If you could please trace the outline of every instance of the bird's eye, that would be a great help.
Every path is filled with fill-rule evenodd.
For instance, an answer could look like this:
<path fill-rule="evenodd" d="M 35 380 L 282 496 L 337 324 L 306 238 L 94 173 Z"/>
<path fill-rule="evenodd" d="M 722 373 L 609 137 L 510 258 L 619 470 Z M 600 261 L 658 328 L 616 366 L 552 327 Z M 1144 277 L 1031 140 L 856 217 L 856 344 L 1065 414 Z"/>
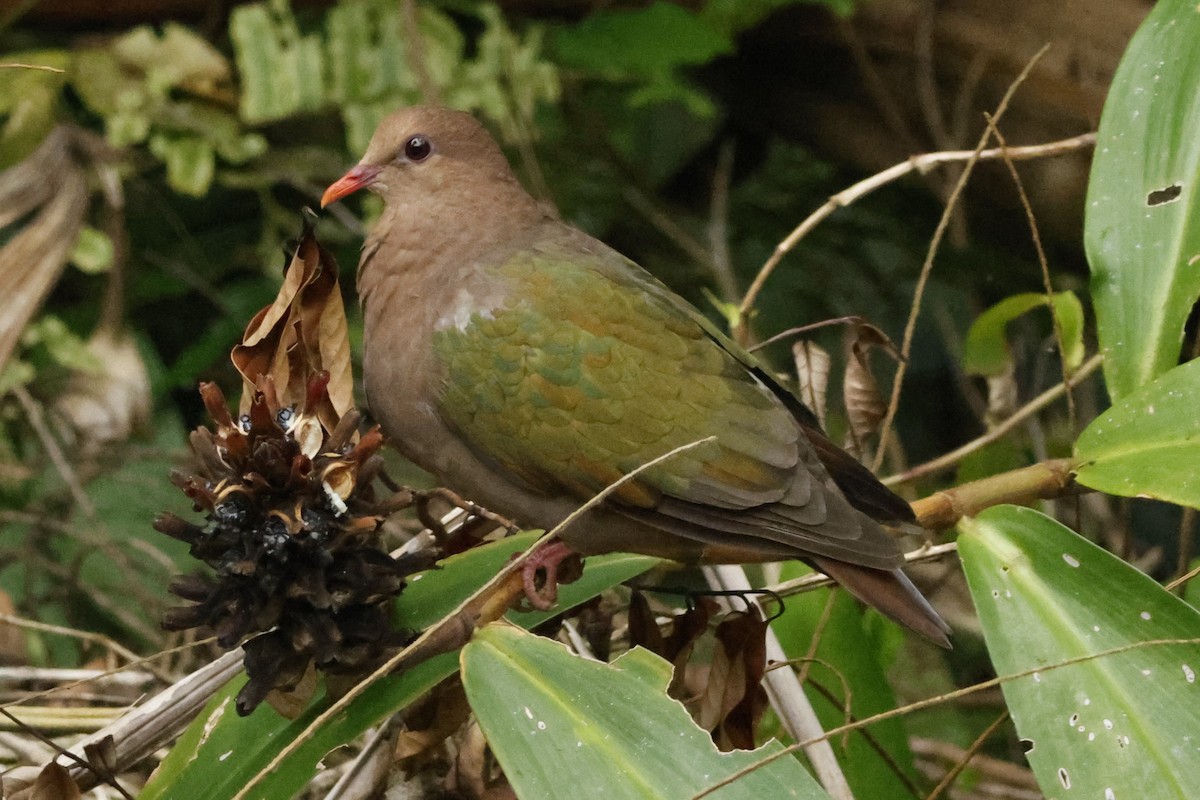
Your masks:
<path fill-rule="evenodd" d="M 419 162 L 424 160 L 432 154 L 433 150 L 432 142 L 425 135 L 414 135 L 404 144 L 404 154 L 407 159 L 412 162 Z"/>

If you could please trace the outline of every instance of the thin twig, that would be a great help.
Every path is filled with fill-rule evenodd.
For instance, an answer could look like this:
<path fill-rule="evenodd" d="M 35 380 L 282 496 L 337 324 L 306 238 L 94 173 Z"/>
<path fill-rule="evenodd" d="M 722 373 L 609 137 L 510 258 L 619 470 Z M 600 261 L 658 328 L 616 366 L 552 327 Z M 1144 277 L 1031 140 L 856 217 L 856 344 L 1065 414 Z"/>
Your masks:
<path fill-rule="evenodd" d="M 893 379 L 892 390 L 886 414 L 879 430 L 879 445 L 872 471 L 878 472 L 887 449 L 887 444 L 898 408 L 903 382 L 906 375 L 918 318 L 925 289 L 932 271 L 934 260 L 957 205 L 957 200 L 965 189 L 979 157 L 991 135 L 991 127 L 987 127 L 980 137 L 973 156 L 967 160 L 946 204 L 943 214 L 934 232 L 914 291 L 909 318 L 905 328 L 900 350 L 902 356 Z M 1006 91 L 997 107 L 993 118 L 998 122 L 1007 109 L 1009 103 L 1017 90 L 1050 46 L 1046 45 L 1034 55 Z"/>
<path fill-rule="evenodd" d="M 729 246 L 729 197 L 735 150 L 733 140 L 725 140 L 720 146 L 715 170 L 713 174 L 708 233 L 712 270 L 723 300 L 730 303 L 735 302 L 739 294 L 737 278 L 734 272 Z"/>
<path fill-rule="evenodd" d="M 113 669 L 97 672 L 95 678 L 86 678 L 62 684 L 38 691 L 26 693 L 15 699 L 0 706 L 8 708 L 19 707 L 31 701 L 51 697 L 62 692 L 71 692 L 73 697 L 79 688 L 104 679 L 118 677 L 135 668 L 142 667 L 158 678 L 157 668 L 152 662 L 165 657 L 215 642 L 215 636 L 160 651 Z M 175 685 L 167 680 L 167 687 Z"/>
<path fill-rule="evenodd" d="M 915 798 L 921 798 L 923 794 L 896 759 L 871 731 L 860 728 L 857 733 L 888 768 L 896 780 L 901 783 L 910 795 Z M 844 705 L 846 722 L 852 722 L 858 719 L 851 711 L 849 703 L 849 683 L 839 672 L 838 676 L 843 686 L 846 697 L 844 701 L 840 699 L 830 690 L 817 681 L 809 680 L 807 685 L 811 686 L 834 705 Z M 848 731 L 843 740 L 844 749 L 852 733 Z M 819 661 L 824 666 L 832 670 L 832 665 Z"/>
<path fill-rule="evenodd" d="M 1064 336 L 1062 322 L 1054 301 L 1054 293 L 1048 261 L 1042 241 L 1038 224 L 1023 182 L 1014 162 L 1008 158 L 1002 159 L 1012 178 L 1019 196 L 1020 203 L 1026 215 L 1032 241 L 1040 268 L 1046 300 L 1051 315 L 1054 334 L 1058 345 L 1063 383 L 1066 388 L 1066 396 L 1068 412 L 1068 424 L 1070 431 L 1075 429 L 1076 411 L 1074 398 L 1069 381 L 1071 370 L 1067 360 L 1067 343 Z M 1002 149 L 1007 149 L 1007 142 L 995 121 L 991 115 L 985 115 L 991 129 Z"/>
<path fill-rule="evenodd" d="M 441 105 L 440 92 L 430 73 L 425 53 L 424 38 L 420 28 L 420 23 L 416 0 L 401 0 L 401 5 L 408 65 L 417 77 L 423 102 L 434 105 Z"/>
<path fill-rule="evenodd" d="M 801 667 L 797 677 L 802 685 L 808 681 L 810 668 L 813 663 L 818 663 L 816 654 L 820 646 L 825 631 L 831 619 L 832 613 L 837 598 L 838 592 L 828 592 L 821 613 L 814 627 L 807 650 L 801 660 Z M 849 713 L 851 697 L 849 685 L 842 674 L 830 666 L 829 668 L 836 673 L 841 680 L 847 697 L 845 710 Z"/>
<path fill-rule="evenodd" d="M 108 270 L 106 287 L 101 307 L 101 315 L 95 331 L 115 335 L 122 333 L 125 310 L 125 292 L 127 283 L 129 246 L 125 214 L 125 197 L 119 171 L 114 163 L 97 159 L 95 163 L 95 172 L 105 200 L 106 209 L 104 222 L 105 232 L 112 244 L 112 260 Z"/>
<path fill-rule="evenodd" d="M 12 721 L 27 735 L 31 735 L 57 752 L 56 758 L 65 757 L 83 769 L 90 771 L 128 800 L 133 800 L 133 796 L 128 793 L 115 777 L 107 775 L 103 775 L 91 765 L 83 755 L 66 750 L 41 732 L 26 725 L 6 709 L 0 707 L 0 714 Z"/>
<path fill-rule="evenodd" d="M 961 759 L 948 771 L 937 785 L 924 800 L 937 800 L 955 781 L 987 741 L 1009 718 L 1009 712 L 1005 710 L 974 740 L 964 753 Z"/>
<path fill-rule="evenodd" d="M 23 386 L 17 385 L 10 390 L 23 408 L 27 420 L 36 433 L 52 463 L 66 484 L 76 504 L 89 519 L 95 519 L 97 515 L 96 507 L 84 490 L 82 484 L 59 444 L 45 423 L 41 407 Z"/>
<path fill-rule="evenodd" d="M 4 613 L 0 613 L 0 622 L 24 629 L 33 630 L 66 636 L 97 644 L 126 659 L 132 664 L 143 660 L 138 655 L 109 637 L 99 633 L 89 632 L 27 619 Z M 166 680 L 165 676 L 155 676 L 162 680 Z"/>
<path fill-rule="evenodd" d="M 743 317 L 748 314 L 763 286 L 783 257 L 788 253 L 813 229 L 840 208 L 850 205 L 865 196 L 912 173 L 924 174 L 940 165 L 974 160 L 985 161 L 1006 157 L 1016 160 L 1025 160 L 1057 156 L 1095 145 L 1095 133 L 1087 133 L 1066 139 L 1048 143 L 1004 149 L 998 148 L 979 151 L 959 151 L 937 152 L 914 156 L 855 184 L 834 195 L 798 225 L 775 249 L 759 271 L 743 299 L 739 309 Z"/>
<path fill-rule="evenodd" d="M 1197 566 L 1168 583 L 1165 587 L 1166 591 L 1171 591 L 1188 582 L 1200 574 L 1200 566 Z"/>
<path fill-rule="evenodd" d="M 628 186 L 623 193 L 624 199 L 692 260 L 716 272 L 712 261 L 712 255 L 705 246 L 684 229 L 668 214 L 659 209 L 641 190 Z"/>
<path fill-rule="evenodd" d="M 943 455 L 898 474 L 882 479 L 884 485 L 891 487 L 911 482 L 952 467 L 966 457 L 1003 437 L 1065 394 L 1067 390 L 1080 384 L 1099 368 L 1103 361 L 1103 354 L 1096 354 L 1071 375 L 1070 379 L 1047 390 L 983 435 Z"/>
<path fill-rule="evenodd" d="M 1197 509 L 1185 506 L 1182 510 L 1178 540 L 1177 574 L 1182 575 L 1187 571 L 1191 560 L 1197 517 Z"/>
<path fill-rule="evenodd" d="M 865 321 L 864 317 L 856 315 L 849 315 L 794 327 L 773 335 L 767 339 L 747 348 L 749 351 L 753 352 L 788 338 L 809 333 L 816 330 L 837 325 L 857 325 Z"/>
<path fill-rule="evenodd" d="M 946 149 L 959 143 L 951 140 L 939 100 L 934 63 L 933 51 L 936 4 L 933 0 L 926 0 L 919 8 L 914 32 L 916 64 L 916 93 L 919 106 L 933 140 L 939 148 Z"/>
<path fill-rule="evenodd" d="M 11 62 L 0 64 L 0 69 L 24 69 L 44 71 L 61 74 L 66 72 L 60 68 L 44 65 Z"/>
<path fill-rule="evenodd" d="M 976 754 L 971 762 L 972 772 L 978 773 L 983 780 L 980 785 L 989 780 L 1013 790 L 1014 794 L 992 792 L 991 794 L 1005 800 L 1018 800 L 1023 797 L 1032 800 L 1044 800 L 1044 795 L 1036 791 L 1038 784 L 1030 769 L 1009 761 L 985 755 Z M 965 751 L 962 747 L 943 741 L 919 737 L 911 737 L 909 741 L 914 755 L 928 759 L 932 762 L 947 762 L 952 764 L 960 760 Z M 1014 793 L 1023 790 L 1021 794 Z"/>
<path fill-rule="evenodd" d="M 910 152 L 924 148 L 907 123 L 904 115 L 876 68 L 865 45 L 855 29 L 852 21 L 837 16 L 837 29 L 846 44 L 852 59 L 862 79 L 866 92 L 878 111 L 883 121 L 893 135 L 900 140 L 898 144 Z"/>

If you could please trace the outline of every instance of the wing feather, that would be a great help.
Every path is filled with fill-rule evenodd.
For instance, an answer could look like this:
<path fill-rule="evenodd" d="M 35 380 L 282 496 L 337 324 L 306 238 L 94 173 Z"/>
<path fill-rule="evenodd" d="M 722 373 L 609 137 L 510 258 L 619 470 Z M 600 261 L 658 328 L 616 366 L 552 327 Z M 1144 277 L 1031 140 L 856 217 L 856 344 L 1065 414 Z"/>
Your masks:
<path fill-rule="evenodd" d="M 765 374 L 751 358 L 653 278 L 620 255 L 567 228 L 553 226 L 534 249 L 511 256 L 492 268 L 491 280 L 508 283 L 505 301 L 474 309 L 464 324 L 458 316 L 435 334 L 434 347 L 446 374 L 438 412 L 482 458 L 543 493 L 564 492 L 585 499 L 643 464 L 679 446 L 715 435 L 716 440 L 642 473 L 615 495 L 614 508 L 660 529 L 707 544 L 733 540 L 746 548 L 780 556 L 813 554 L 879 569 L 894 569 L 901 557 L 896 543 L 864 511 L 884 519 L 901 518 L 905 505 L 810 425 L 811 413 Z"/>

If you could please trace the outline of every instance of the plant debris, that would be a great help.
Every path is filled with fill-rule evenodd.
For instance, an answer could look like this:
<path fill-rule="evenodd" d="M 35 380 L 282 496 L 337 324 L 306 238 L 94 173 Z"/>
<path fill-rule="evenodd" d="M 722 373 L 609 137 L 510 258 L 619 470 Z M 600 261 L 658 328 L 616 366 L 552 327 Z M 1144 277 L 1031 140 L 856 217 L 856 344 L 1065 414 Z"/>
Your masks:
<path fill-rule="evenodd" d="M 387 515 L 412 501 L 410 491 L 379 501 L 373 487 L 381 468 L 382 435 L 377 427 L 359 436 L 360 414 L 350 406 L 349 350 L 335 263 L 306 224 L 277 300 L 253 319 L 233 358 L 247 382 L 240 416 L 235 419 L 216 384 L 203 383 L 199 390 L 216 429 L 199 428 L 191 434 L 191 447 L 200 465 L 195 475 L 173 474 L 172 479 L 207 517 L 201 526 L 169 513 L 156 517 L 155 529 L 191 545 L 191 554 L 214 570 L 212 577 L 184 576 L 174 580 L 170 591 L 193 604 L 170 609 L 162 621 L 167 630 L 211 627 L 222 647 L 244 646 L 248 682 L 237 697 L 237 712 L 247 715 L 266 698 L 278 708 L 298 709 L 316 687 L 311 670 L 357 675 L 374 667 L 415 634 L 391 628 L 389 603 L 403 590 L 407 576 L 430 565 L 429 555 L 419 552 L 395 560 L 382 550 L 377 531 Z"/>

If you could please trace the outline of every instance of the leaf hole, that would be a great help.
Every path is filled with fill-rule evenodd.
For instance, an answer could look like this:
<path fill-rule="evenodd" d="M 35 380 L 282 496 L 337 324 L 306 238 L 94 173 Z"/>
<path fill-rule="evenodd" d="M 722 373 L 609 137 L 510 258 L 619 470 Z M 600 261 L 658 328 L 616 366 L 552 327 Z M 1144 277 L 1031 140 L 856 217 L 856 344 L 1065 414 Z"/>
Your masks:
<path fill-rule="evenodd" d="M 1178 182 L 1164 188 L 1151 191 L 1147 196 L 1146 202 L 1148 207 L 1153 207 L 1169 203 L 1178 200 L 1182 193 L 1182 184 Z"/>

